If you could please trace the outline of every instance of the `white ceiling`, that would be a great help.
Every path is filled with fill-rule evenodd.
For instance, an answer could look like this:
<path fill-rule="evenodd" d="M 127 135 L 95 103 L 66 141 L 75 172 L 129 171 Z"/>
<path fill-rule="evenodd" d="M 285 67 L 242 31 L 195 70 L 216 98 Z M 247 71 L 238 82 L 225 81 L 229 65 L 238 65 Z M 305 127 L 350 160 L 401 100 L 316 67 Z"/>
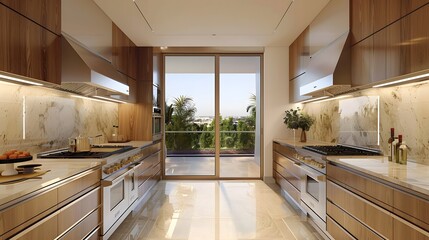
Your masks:
<path fill-rule="evenodd" d="M 277 46 L 288 46 L 323 8 L 330 0 L 134 0 L 93 0 L 97 5 L 119 26 L 130 39 L 139 46 L 210 47 L 254 47 Z"/>

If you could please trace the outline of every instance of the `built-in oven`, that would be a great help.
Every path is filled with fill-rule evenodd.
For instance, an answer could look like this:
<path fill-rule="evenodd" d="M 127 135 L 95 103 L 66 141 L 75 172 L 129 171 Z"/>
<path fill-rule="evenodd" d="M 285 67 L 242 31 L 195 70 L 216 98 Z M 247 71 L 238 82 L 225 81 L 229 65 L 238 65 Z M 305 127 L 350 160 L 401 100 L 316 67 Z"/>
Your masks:
<path fill-rule="evenodd" d="M 160 140 L 162 137 L 162 119 L 161 114 L 155 113 L 154 111 L 152 119 L 152 140 L 155 141 Z"/>
<path fill-rule="evenodd" d="M 105 179 L 101 181 L 102 185 L 103 207 L 103 235 L 107 233 L 109 230 L 120 218 L 127 210 L 129 206 L 130 198 L 130 189 L 132 189 L 132 182 L 136 183 L 135 182 L 134 173 L 134 169 L 130 169 L 125 172 L 119 175 L 115 175 Z M 134 183 L 134 189 L 137 189 L 135 185 Z"/>
<path fill-rule="evenodd" d="M 300 166 L 303 176 L 301 187 L 301 206 L 308 211 L 307 212 L 313 220 L 322 230 L 326 230 L 326 176 L 325 174 L 315 170 L 308 166 L 303 164 Z"/>

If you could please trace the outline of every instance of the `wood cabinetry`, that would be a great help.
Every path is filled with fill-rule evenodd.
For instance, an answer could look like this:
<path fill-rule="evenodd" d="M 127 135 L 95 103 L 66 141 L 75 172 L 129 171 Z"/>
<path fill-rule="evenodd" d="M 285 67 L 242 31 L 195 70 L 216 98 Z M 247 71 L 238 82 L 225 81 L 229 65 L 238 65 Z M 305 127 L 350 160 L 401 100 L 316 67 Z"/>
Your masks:
<path fill-rule="evenodd" d="M 119 133 L 131 140 L 152 141 L 152 126 L 153 96 L 153 89 L 154 75 L 160 78 L 162 73 L 160 68 L 155 68 L 154 66 L 160 66 L 161 63 L 154 63 L 154 59 L 161 62 L 161 53 L 156 51 L 151 47 L 138 47 L 137 52 L 138 66 L 142 66 L 137 69 L 137 75 L 136 86 L 137 84 L 136 104 L 123 104 L 119 105 Z M 157 78 L 156 82 L 160 82 Z"/>
<path fill-rule="evenodd" d="M 295 164 L 294 158 L 295 152 L 295 148 L 282 145 L 278 143 L 274 142 L 273 145 L 273 172 L 276 182 L 295 202 L 299 206 L 301 197 L 301 181 L 304 175 L 302 173 L 300 167 Z"/>
<path fill-rule="evenodd" d="M 137 79 L 137 55 L 136 51 L 137 47 L 122 31 L 122 30 L 113 23 L 112 24 L 112 64 L 116 67 L 118 71 L 134 79 Z"/>
<path fill-rule="evenodd" d="M 12 0 L 0 0 L 0 2 L 24 16 L 54 33 L 61 36 L 61 0 L 18 0 L 20 1 Z"/>
<path fill-rule="evenodd" d="M 7 221 L 0 221 L 0 239 L 53 239 L 58 237 L 62 239 L 82 239 L 98 227 L 101 221 L 100 212 L 101 201 L 100 188 L 100 168 L 87 171 L 65 180 L 54 187 L 49 187 L 45 190 L 39 190 L 40 193 L 28 197 L 24 196 L 22 200 L 17 199 L 18 203 L 0 211 L 0 219 L 7 219 Z M 91 179 L 95 177 L 99 177 L 95 182 Z"/>
<path fill-rule="evenodd" d="M 59 84 L 61 79 L 60 69 L 61 71 L 61 52 L 60 37 L 14 11 L 4 5 L 0 4 L 0 52 L 2 53 L 0 59 L 0 70 L 35 79 L 49 82 Z"/>
<path fill-rule="evenodd" d="M 150 146 L 145 149 L 146 150 L 142 161 L 135 169 L 135 173 L 137 178 L 138 194 L 139 198 L 144 197 L 149 190 L 155 185 L 160 178 L 161 172 L 161 143 L 158 142 Z"/>
<path fill-rule="evenodd" d="M 309 45 L 309 27 L 307 27 L 289 47 L 289 79 L 291 80 L 297 77 L 305 72 L 305 69 L 308 64 L 310 60 Z"/>
<path fill-rule="evenodd" d="M 354 44 L 351 51 L 352 71 L 352 82 L 353 86 L 358 86 L 375 83 L 387 79 L 427 69 L 429 68 L 429 29 L 420 23 L 429 22 L 429 8 L 428 1 L 407 1 L 401 0 L 383 1 L 358 0 L 352 1 L 351 18 L 352 45 Z"/>
<path fill-rule="evenodd" d="M 328 232 L 333 236 L 343 236 L 344 232 L 350 233 L 355 239 L 429 239 L 429 219 L 428 217 L 429 197 L 405 188 L 396 186 L 368 176 L 364 173 L 354 171 L 344 167 L 329 163 L 327 170 L 328 179 L 327 186 L 327 212 L 328 216 L 327 227 Z"/>

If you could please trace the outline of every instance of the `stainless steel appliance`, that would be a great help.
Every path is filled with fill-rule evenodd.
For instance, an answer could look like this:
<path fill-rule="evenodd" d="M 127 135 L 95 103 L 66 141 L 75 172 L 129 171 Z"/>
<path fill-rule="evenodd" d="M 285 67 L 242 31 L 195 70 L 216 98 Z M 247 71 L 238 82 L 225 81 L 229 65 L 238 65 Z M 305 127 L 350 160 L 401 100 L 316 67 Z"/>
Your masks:
<path fill-rule="evenodd" d="M 69 161 L 72 159 L 74 161 L 84 160 L 99 161 L 103 164 L 102 169 L 102 176 L 101 183 L 102 187 L 103 213 L 102 239 L 108 239 L 125 218 L 129 214 L 133 208 L 132 206 L 138 198 L 138 194 L 137 177 L 134 173 L 134 169 L 141 161 L 144 155 L 143 149 L 135 148 L 131 146 L 117 145 L 93 145 L 90 152 L 69 152 L 67 148 L 38 154 L 38 158 L 47 159 L 51 159 Z"/>
<path fill-rule="evenodd" d="M 155 141 L 160 140 L 162 137 L 162 117 L 160 113 L 155 113 L 154 111 L 152 118 L 152 140 Z"/>
<path fill-rule="evenodd" d="M 342 145 L 336 145 L 334 146 L 306 146 L 302 148 L 296 148 L 296 152 L 294 158 L 300 162 L 295 163 L 300 166 L 303 176 L 301 186 L 301 206 L 306 212 L 310 218 L 322 231 L 326 231 L 326 157 L 334 155 L 380 155 L 380 152 L 376 150 L 360 148 Z"/>

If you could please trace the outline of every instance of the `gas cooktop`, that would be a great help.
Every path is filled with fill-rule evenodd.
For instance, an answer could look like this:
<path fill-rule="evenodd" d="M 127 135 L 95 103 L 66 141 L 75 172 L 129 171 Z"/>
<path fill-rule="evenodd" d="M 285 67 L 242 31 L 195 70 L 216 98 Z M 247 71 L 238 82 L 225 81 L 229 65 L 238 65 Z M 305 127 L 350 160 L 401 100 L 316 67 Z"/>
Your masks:
<path fill-rule="evenodd" d="M 324 155 L 339 156 L 345 155 L 343 156 L 347 156 L 349 155 L 356 156 L 361 155 L 368 156 L 372 156 L 381 155 L 381 153 L 375 150 L 368 150 L 356 148 L 340 145 L 330 146 L 326 146 L 316 145 L 314 146 L 306 146 L 302 148 Z"/>
<path fill-rule="evenodd" d="M 105 145 L 107 146 L 93 146 L 89 152 L 70 152 L 67 150 L 63 150 L 52 152 L 44 153 L 37 156 L 40 158 L 101 158 L 105 158 L 110 156 L 116 154 L 122 153 L 132 149 L 134 149 L 134 147 L 130 146 L 111 146 Z"/>

